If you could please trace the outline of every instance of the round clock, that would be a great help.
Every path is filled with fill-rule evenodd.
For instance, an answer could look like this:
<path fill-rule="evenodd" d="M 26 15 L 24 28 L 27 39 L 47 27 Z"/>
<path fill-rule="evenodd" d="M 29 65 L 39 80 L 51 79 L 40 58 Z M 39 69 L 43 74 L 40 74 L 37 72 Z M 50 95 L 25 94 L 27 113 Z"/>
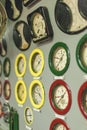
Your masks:
<path fill-rule="evenodd" d="M 29 96 L 31 103 L 32 104 L 34 108 L 39 109 L 43 106 L 45 98 L 45 96 L 44 89 L 42 84 L 39 80 L 36 80 L 32 81 L 29 87 Z"/>
<path fill-rule="evenodd" d="M 78 104 L 81 112 L 86 119 L 87 119 L 87 81 L 83 83 L 80 88 L 78 94 Z"/>
<path fill-rule="evenodd" d="M 50 127 L 50 129 L 48 130 L 70 130 L 68 126 L 64 120 L 57 118 L 58 119 L 54 119 L 51 124 Z"/>
<path fill-rule="evenodd" d="M 21 105 L 25 103 L 27 95 L 27 91 L 24 81 L 20 80 L 16 83 L 15 89 L 15 93 L 16 101 L 19 103 L 17 104 L 21 104 Z"/>
<path fill-rule="evenodd" d="M 8 100 L 10 99 L 11 93 L 11 86 L 9 81 L 7 80 L 5 80 L 3 88 L 3 94 L 5 99 Z"/>
<path fill-rule="evenodd" d="M 71 106 L 72 100 L 71 92 L 67 84 L 65 84 L 67 83 L 62 80 L 57 80 L 53 82 L 50 88 L 49 93 L 49 99 L 51 106 L 55 112 L 61 115 L 66 114 L 69 110 Z"/>
<path fill-rule="evenodd" d="M 15 72 L 18 77 L 23 77 L 25 73 L 26 69 L 26 58 L 24 54 L 21 53 L 17 55 L 19 56 L 16 57 L 15 64 Z"/>
<path fill-rule="evenodd" d="M 23 51 L 28 49 L 30 46 L 31 42 L 31 38 L 30 29 L 27 23 L 23 21 L 20 21 L 16 23 L 13 30 L 13 37 L 15 44 L 16 45 L 18 49 Z"/>
<path fill-rule="evenodd" d="M 0 78 L 2 74 L 2 63 L 0 59 Z"/>
<path fill-rule="evenodd" d="M 9 58 L 7 57 L 6 57 L 3 64 L 3 71 L 5 76 L 8 77 L 10 75 L 11 67 L 11 63 Z"/>
<path fill-rule="evenodd" d="M 69 66 L 70 60 L 70 53 L 68 48 L 66 44 L 61 42 L 57 42 L 59 43 L 54 44 L 50 51 L 49 56 L 49 61 L 48 59 L 49 65 L 49 67 L 52 73 L 58 76 L 63 75 L 67 70 Z"/>
<path fill-rule="evenodd" d="M 0 80 L 0 98 L 2 95 L 2 82 Z"/>
<path fill-rule="evenodd" d="M 83 71 L 86 73 L 87 73 L 87 34 L 83 36 L 80 40 L 77 46 L 76 51 L 76 58 L 78 65 L 81 69 Z"/>
<path fill-rule="evenodd" d="M 24 116 L 26 124 L 28 125 L 32 125 L 33 121 L 33 112 L 31 108 L 30 107 L 26 107 L 24 112 Z"/>
<path fill-rule="evenodd" d="M 43 52 L 39 49 L 37 48 L 33 50 L 30 56 L 29 61 L 29 68 L 32 75 L 36 77 L 41 75 L 42 72 L 44 67 L 44 57 Z"/>

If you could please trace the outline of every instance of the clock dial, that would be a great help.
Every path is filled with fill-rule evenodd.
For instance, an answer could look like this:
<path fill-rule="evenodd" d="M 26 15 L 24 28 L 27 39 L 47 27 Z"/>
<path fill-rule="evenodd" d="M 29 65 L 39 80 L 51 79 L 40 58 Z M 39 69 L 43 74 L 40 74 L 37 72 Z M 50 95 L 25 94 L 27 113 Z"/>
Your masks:
<path fill-rule="evenodd" d="M 24 76 L 26 69 L 26 58 L 24 54 L 20 54 L 16 57 L 15 64 L 15 71 L 17 76 L 20 77 Z"/>
<path fill-rule="evenodd" d="M 26 87 L 24 81 L 20 80 L 16 83 L 15 89 L 15 93 L 16 99 L 19 104 L 24 104 L 26 100 L 27 92 Z"/>
<path fill-rule="evenodd" d="M 38 76 L 42 73 L 44 66 L 44 59 L 43 52 L 39 49 L 34 49 L 31 54 L 30 56 L 29 63 L 29 68 L 32 75 L 37 77 Z"/>
<path fill-rule="evenodd" d="M 0 78 L 2 74 L 2 63 L 0 59 Z"/>
<path fill-rule="evenodd" d="M 42 84 L 39 80 L 35 80 L 31 82 L 29 89 L 29 94 L 30 100 L 33 106 L 34 107 L 38 109 L 42 107 L 44 103 L 44 89 Z"/>
<path fill-rule="evenodd" d="M 49 98 L 51 106 L 56 113 L 61 114 L 66 114 L 69 110 L 70 109 L 72 100 L 71 99 L 71 91 L 69 89 L 67 84 L 62 80 L 57 80 L 53 82 L 50 88 L 49 94 Z"/>
<path fill-rule="evenodd" d="M 70 61 L 70 55 L 69 50 L 65 43 L 64 43 L 59 42 L 55 44 L 51 49 L 49 55 L 49 66 L 53 74 L 54 74 L 58 76 L 63 75 L 66 71 L 68 68 Z"/>
<path fill-rule="evenodd" d="M 30 107 L 26 107 L 25 112 L 24 110 L 24 114 L 25 120 L 28 125 L 32 125 L 33 121 L 33 112 L 31 108 Z"/>
<path fill-rule="evenodd" d="M 0 98 L 2 95 L 2 82 L 0 80 Z"/>

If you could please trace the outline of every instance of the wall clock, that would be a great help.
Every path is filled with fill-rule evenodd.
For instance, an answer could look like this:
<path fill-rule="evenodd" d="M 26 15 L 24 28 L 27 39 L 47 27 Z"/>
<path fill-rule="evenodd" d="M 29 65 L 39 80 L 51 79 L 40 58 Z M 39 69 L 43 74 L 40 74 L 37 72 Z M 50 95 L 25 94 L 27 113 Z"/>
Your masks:
<path fill-rule="evenodd" d="M 78 93 L 78 104 L 81 112 L 86 119 L 87 119 L 87 81 L 85 82 L 81 85 L 79 90 Z"/>
<path fill-rule="evenodd" d="M 5 80 L 3 87 L 3 94 L 5 99 L 8 100 L 10 99 L 11 95 L 11 85 L 9 81 L 7 80 Z"/>
<path fill-rule="evenodd" d="M 16 83 L 15 90 L 15 94 L 16 100 L 18 103 L 19 104 L 23 105 L 25 103 L 27 95 L 27 91 L 26 86 L 24 82 L 25 81 L 20 80 Z"/>
<path fill-rule="evenodd" d="M 86 6 L 87 2 L 86 0 L 80 1 L 82 0 L 74 1 L 73 3 L 73 0 L 57 0 L 55 8 L 55 20 L 58 27 L 64 32 L 70 34 L 75 34 L 80 32 L 87 28 L 87 10 Z"/>
<path fill-rule="evenodd" d="M 63 75 L 67 70 L 69 66 L 70 60 L 70 54 L 68 46 L 64 43 L 60 42 L 56 42 L 58 43 L 54 44 L 50 51 L 49 56 L 48 63 L 49 61 L 49 67 L 52 73 L 58 76 Z"/>
<path fill-rule="evenodd" d="M 51 122 L 50 129 L 48 130 L 70 130 L 68 126 L 64 120 L 57 118 L 55 119 Z"/>
<path fill-rule="evenodd" d="M 2 82 L 0 80 L 0 98 L 2 95 Z"/>
<path fill-rule="evenodd" d="M 18 49 L 23 51 L 28 49 L 30 47 L 31 41 L 31 36 L 30 29 L 27 23 L 23 21 L 18 21 L 15 25 L 13 31 L 13 37 L 15 44 Z"/>
<path fill-rule="evenodd" d="M 76 58 L 78 66 L 82 69 L 81 70 L 85 72 L 86 74 L 87 72 L 87 34 L 83 36 L 80 40 L 77 46 L 76 51 Z"/>
<path fill-rule="evenodd" d="M 22 53 L 21 53 L 17 55 L 15 62 L 15 72 L 18 77 L 23 77 L 25 73 L 26 69 L 26 58 L 24 54 Z"/>
<path fill-rule="evenodd" d="M 42 72 L 44 67 L 44 55 L 42 51 L 40 49 L 36 48 L 37 49 L 34 49 L 31 53 L 29 60 L 29 69 L 32 75 L 36 77 L 41 75 Z"/>
<path fill-rule="evenodd" d="M 29 7 L 33 5 L 39 1 L 41 0 L 23 0 L 23 2 L 24 6 L 28 6 Z"/>
<path fill-rule="evenodd" d="M 14 21 L 18 19 L 21 15 L 23 7 L 22 6 L 22 0 L 6 0 L 5 3 L 5 8 L 9 19 Z"/>
<path fill-rule="evenodd" d="M 0 78 L 2 74 L 2 63 L 0 59 Z"/>
<path fill-rule="evenodd" d="M 70 91 L 69 87 L 65 81 L 61 80 L 55 80 L 52 84 L 49 91 L 49 98 L 50 104 L 54 111 L 57 113 L 61 115 L 66 114 L 69 110 L 71 106 L 72 100 L 71 89 Z"/>
<path fill-rule="evenodd" d="M 6 57 L 3 64 L 3 71 L 5 76 L 8 77 L 10 75 L 11 69 L 11 63 L 9 58 L 7 57 Z"/>
<path fill-rule="evenodd" d="M 43 84 L 38 80 L 33 80 L 30 85 L 29 88 L 29 96 L 31 103 L 34 108 L 39 109 L 43 106 L 45 98 L 45 94 Z"/>
<path fill-rule="evenodd" d="M 0 55 L 4 57 L 5 55 L 6 57 L 7 51 L 7 43 L 5 38 L 3 37 L 0 42 Z"/>
<path fill-rule="evenodd" d="M 53 35 L 52 25 L 51 24 L 48 12 L 48 9 L 45 7 L 40 7 L 33 12 L 27 16 L 28 23 L 31 29 L 32 38 L 34 43 L 37 43 L 52 39 Z"/>
<path fill-rule="evenodd" d="M 28 125 L 32 125 L 33 121 L 33 112 L 31 108 L 30 107 L 26 107 L 24 112 L 24 116 L 26 124 Z"/>

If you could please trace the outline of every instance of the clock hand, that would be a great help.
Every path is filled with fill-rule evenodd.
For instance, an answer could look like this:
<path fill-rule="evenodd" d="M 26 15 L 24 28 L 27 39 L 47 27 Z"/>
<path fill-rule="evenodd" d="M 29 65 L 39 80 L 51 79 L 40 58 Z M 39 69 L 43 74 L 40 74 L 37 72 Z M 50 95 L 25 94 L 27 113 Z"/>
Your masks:
<path fill-rule="evenodd" d="M 62 95 L 60 99 L 57 103 L 58 104 L 63 98 L 66 93 L 66 90 L 63 95 Z"/>
<path fill-rule="evenodd" d="M 57 65 L 56 64 L 56 69 L 58 67 L 63 58 L 64 54 L 63 53 Z M 55 58 L 58 59 L 60 58 Z"/>

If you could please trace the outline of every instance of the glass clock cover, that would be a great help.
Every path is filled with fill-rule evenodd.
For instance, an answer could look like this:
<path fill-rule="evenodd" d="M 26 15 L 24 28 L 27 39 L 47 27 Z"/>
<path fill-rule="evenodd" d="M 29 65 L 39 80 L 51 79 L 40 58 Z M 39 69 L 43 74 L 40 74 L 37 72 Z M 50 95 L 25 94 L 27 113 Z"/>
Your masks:
<path fill-rule="evenodd" d="M 51 106 L 55 112 L 61 115 L 66 114 L 69 110 L 71 106 L 72 100 L 71 92 L 67 84 L 65 84 L 67 83 L 62 80 L 57 80 L 53 82 L 50 88 L 49 93 L 49 99 Z"/>

